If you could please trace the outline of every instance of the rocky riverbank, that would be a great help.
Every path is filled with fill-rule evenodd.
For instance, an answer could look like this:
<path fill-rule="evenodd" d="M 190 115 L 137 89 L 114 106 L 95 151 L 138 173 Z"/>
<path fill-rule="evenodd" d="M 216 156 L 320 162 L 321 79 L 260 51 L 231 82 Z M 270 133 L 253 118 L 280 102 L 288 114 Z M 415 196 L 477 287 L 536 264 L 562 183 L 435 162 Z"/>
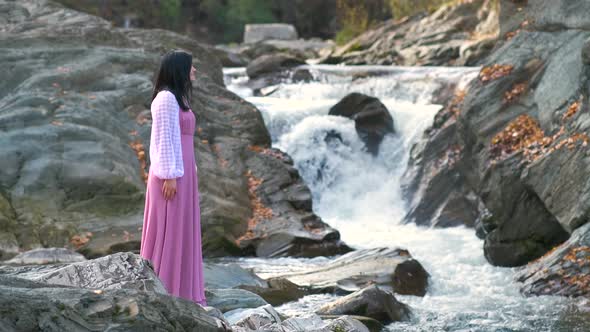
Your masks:
<path fill-rule="evenodd" d="M 586 180 L 588 147 L 588 46 L 590 21 L 581 13 L 590 9 L 586 2 L 565 3 L 558 1 L 515 2 L 502 0 L 500 16 L 500 40 L 496 50 L 488 57 L 478 77 L 437 115 L 434 125 L 415 148 L 407 176 L 408 189 L 419 198 L 413 198 L 408 221 L 423 220 L 438 213 L 439 217 L 431 220 L 434 225 L 462 224 L 478 216 L 476 223 L 479 235 L 485 239 L 484 249 L 487 260 L 494 265 L 509 266 L 523 265 L 540 257 L 569 238 L 571 233 L 576 235 L 552 254 L 535 264 L 538 270 L 570 269 L 566 259 L 560 262 L 556 255 L 565 256 L 564 251 L 574 250 L 576 259 L 588 259 L 583 244 L 573 245 L 587 232 L 588 208 L 588 184 Z M 572 277 L 569 273 L 550 276 L 558 285 L 549 288 L 552 294 L 576 294 L 581 291 L 570 292 L 566 282 Z M 530 272 L 518 278 L 526 283 L 525 294 L 539 293 L 536 274 L 541 272 Z M 434 202 L 430 197 L 446 197 Z M 577 274 L 582 279 L 584 272 Z"/>
<path fill-rule="evenodd" d="M 312 194 L 288 153 L 272 148 L 270 135 L 257 108 L 225 88 L 217 51 L 177 34 L 160 30 L 118 29 L 103 20 L 42 0 L 0 1 L 0 72 L 4 77 L 0 97 L 0 260 L 0 286 L 4 324 L 17 329 L 105 329 L 110 327 L 252 331 L 264 326 L 279 331 L 378 330 L 387 322 L 412 320 L 415 313 L 406 296 L 421 299 L 431 291 L 429 272 L 404 249 L 376 248 L 354 251 L 340 240 L 340 234 L 313 212 Z M 588 133 L 588 79 L 590 24 L 583 14 L 590 8 L 586 3 L 501 1 L 499 35 L 490 54 L 492 41 L 481 41 L 473 58 L 455 49 L 467 44 L 497 14 L 483 9 L 493 1 L 472 1 L 445 8 L 429 17 L 408 19 L 378 30 L 392 40 L 417 32 L 416 43 L 399 50 L 373 32 L 358 38 L 371 48 L 330 55 L 333 61 L 356 63 L 399 63 L 374 54 L 406 54 L 403 64 L 484 64 L 481 72 L 466 88 L 450 93 L 457 83 L 444 83 L 430 100 L 447 104 L 412 151 L 403 187 L 410 207 L 405 222 L 444 227 L 462 225 L 473 226 L 483 239 L 486 259 L 496 266 L 518 266 L 534 261 L 517 274 L 524 295 L 586 296 L 588 292 L 588 186 L 586 182 Z M 163 51 L 179 46 L 192 52 L 201 75 L 195 85 L 193 106 L 199 126 L 195 138 L 200 183 L 204 247 L 206 256 L 312 257 L 341 255 L 316 268 L 282 274 L 266 280 L 236 265 L 207 263 L 207 292 L 211 309 L 168 296 L 148 263 L 137 256 L 148 158 L 150 125 L 149 102 L 151 76 Z M 375 154 L 400 120 L 388 118 L 383 103 L 369 96 L 353 95 L 372 104 L 360 112 L 335 112 L 355 119 L 356 134 L 366 135 L 364 142 Z M 271 52 L 253 60 L 247 70 L 251 80 L 262 79 L 259 90 L 284 75 L 295 81 L 312 79 L 310 71 L 296 69 L 306 57 Z M 273 307 L 318 294 L 346 295 L 321 306 L 308 317 L 283 317 Z M 443 29 L 441 40 L 418 33 L 418 23 Z M 20 253 L 36 247 L 70 247 L 74 252 L 59 249 Z M 356 72 L 352 82 L 380 74 Z M 461 16 L 466 13 L 481 15 L 478 22 Z"/>
<path fill-rule="evenodd" d="M 11 302 L 0 302 L 3 327 L 21 330 L 43 329 L 49 331 L 77 330 L 86 331 L 118 327 L 133 330 L 156 328 L 172 331 L 183 330 L 214 331 L 256 331 L 261 328 L 287 332 L 294 331 L 333 331 L 338 327 L 343 331 L 355 332 L 378 331 L 383 323 L 409 319 L 412 309 L 396 300 L 391 289 L 397 292 L 417 287 L 412 274 L 417 267 L 427 274 L 417 261 L 413 260 L 407 251 L 374 250 L 356 253 L 343 257 L 329 266 L 299 274 L 264 280 L 254 274 L 235 265 L 207 263 L 205 271 L 206 291 L 209 307 L 202 307 L 195 303 L 169 295 L 148 261 L 137 255 L 129 252 L 113 254 L 91 260 L 87 260 L 73 252 L 62 248 L 46 248 L 23 253 L 0 267 L 0 290 L 1 298 Z M 279 315 L 270 303 L 279 304 L 278 298 L 293 300 L 294 291 L 303 294 L 337 291 L 351 294 L 323 307 L 316 313 L 304 317 L 290 318 Z M 322 276 L 330 275 L 333 281 L 341 285 L 356 283 L 357 291 L 340 287 L 328 287 L 329 280 L 321 284 L 314 281 Z M 426 292 L 425 278 L 416 290 L 421 293 Z M 363 273 L 372 267 L 372 275 Z M 295 279 L 299 284 L 289 282 Z"/>
<path fill-rule="evenodd" d="M 198 125 L 195 141 L 200 184 L 204 250 L 207 256 L 254 254 L 265 256 L 288 255 L 308 256 L 343 253 L 351 249 L 339 241 L 339 234 L 312 212 L 311 195 L 287 156 L 270 148 L 269 134 L 257 109 L 224 88 L 220 63 L 210 49 L 180 35 L 162 30 L 119 29 L 102 19 L 65 8 L 48 0 L 0 1 L 0 72 L 4 78 L 0 95 L 0 204 L 0 258 L 7 259 L 21 251 L 37 247 L 68 246 L 91 258 L 115 252 L 138 250 L 140 243 L 146 172 L 149 164 L 150 101 L 151 79 L 162 53 L 172 48 L 184 48 L 191 52 L 200 74 L 195 84 L 193 106 Z"/>
<path fill-rule="evenodd" d="M 273 35 L 261 36 L 257 41 L 236 46 L 219 45 L 216 49 L 225 67 L 245 66 L 261 56 L 283 53 L 303 61 L 307 60 L 314 63 L 358 65 L 397 65 L 414 66 L 419 65 L 430 66 L 434 65 L 469 66 L 478 65 L 494 48 L 499 37 L 499 5 L 497 0 L 477 0 L 469 1 L 449 2 L 431 14 L 423 13 L 397 20 L 392 19 L 384 22 L 353 39 L 344 45 L 339 46 L 330 41 L 312 40 L 297 40 L 285 41 L 273 39 Z"/>

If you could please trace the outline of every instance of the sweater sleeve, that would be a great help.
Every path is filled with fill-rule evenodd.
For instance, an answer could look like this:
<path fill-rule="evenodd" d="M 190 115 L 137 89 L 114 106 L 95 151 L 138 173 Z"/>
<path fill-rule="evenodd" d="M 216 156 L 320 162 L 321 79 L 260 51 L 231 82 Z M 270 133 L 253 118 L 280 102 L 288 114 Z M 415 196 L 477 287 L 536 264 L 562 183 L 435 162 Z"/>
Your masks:
<path fill-rule="evenodd" d="M 160 91 L 154 99 L 151 105 L 152 123 L 150 149 L 150 156 L 152 171 L 158 178 L 165 179 L 177 178 L 183 176 L 184 172 L 182 158 L 182 151 L 180 139 L 179 106 L 173 94 L 168 91 Z"/>

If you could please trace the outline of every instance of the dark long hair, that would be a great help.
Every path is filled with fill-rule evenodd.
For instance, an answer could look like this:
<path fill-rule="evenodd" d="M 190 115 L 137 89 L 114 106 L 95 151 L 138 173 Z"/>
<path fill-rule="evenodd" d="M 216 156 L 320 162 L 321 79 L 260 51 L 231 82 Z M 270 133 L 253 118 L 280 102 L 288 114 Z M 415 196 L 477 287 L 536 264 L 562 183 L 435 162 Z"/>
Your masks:
<path fill-rule="evenodd" d="M 167 53 L 163 56 L 155 79 L 152 97 L 152 102 L 160 90 L 168 90 L 173 93 L 178 103 L 183 111 L 188 111 L 192 97 L 192 83 L 190 79 L 190 73 L 192 65 L 192 54 L 181 50 L 174 50 Z"/>

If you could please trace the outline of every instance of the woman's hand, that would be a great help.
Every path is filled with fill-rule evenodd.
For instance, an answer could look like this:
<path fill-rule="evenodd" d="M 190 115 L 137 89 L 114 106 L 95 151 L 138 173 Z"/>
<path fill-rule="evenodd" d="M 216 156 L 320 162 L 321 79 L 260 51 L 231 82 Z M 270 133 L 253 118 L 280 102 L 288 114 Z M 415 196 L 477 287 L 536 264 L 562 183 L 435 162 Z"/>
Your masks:
<path fill-rule="evenodd" d="M 171 199 L 175 196 L 176 192 L 176 179 L 165 179 L 164 182 L 162 189 L 162 192 L 166 200 Z"/>

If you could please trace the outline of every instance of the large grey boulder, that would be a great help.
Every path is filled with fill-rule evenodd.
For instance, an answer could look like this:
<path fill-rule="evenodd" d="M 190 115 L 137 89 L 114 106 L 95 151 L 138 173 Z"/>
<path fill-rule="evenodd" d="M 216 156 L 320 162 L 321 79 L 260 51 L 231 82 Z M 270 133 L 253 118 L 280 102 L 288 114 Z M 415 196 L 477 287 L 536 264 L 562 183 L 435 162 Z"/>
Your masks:
<path fill-rule="evenodd" d="M 368 328 L 356 319 L 349 316 L 342 316 L 329 321 L 324 321 L 318 316 L 314 314 L 309 314 L 298 317 L 289 318 L 282 322 L 282 327 L 285 332 L 331 332 L 335 331 L 342 332 L 369 332 Z"/>
<path fill-rule="evenodd" d="M 269 24 L 246 24 L 244 28 L 244 43 L 253 43 L 269 39 L 280 40 L 296 40 L 298 36 L 297 32 L 294 26 L 290 24 L 278 23 L 271 23 Z"/>
<path fill-rule="evenodd" d="M 544 10 L 540 3 L 531 3 L 521 9 L 539 17 L 505 43 L 490 58 L 488 64 L 508 64 L 512 69 L 510 73 L 490 82 L 474 81 L 470 88 L 460 118 L 462 124 L 460 133 L 466 147 L 467 159 L 472 161 L 465 173 L 493 216 L 486 221 L 488 232 L 485 238 L 484 250 L 488 260 L 494 264 L 506 266 L 522 265 L 542 255 L 547 251 L 567 239 L 568 232 L 579 226 L 588 210 L 584 207 L 588 193 L 587 181 L 576 181 L 576 176 L 589 171 L 583 159 L 573 157 L 585 151 L 583 140 L 576 143 L 572 137 L 587 130 L 588 122 L 576 113 L 566 117 L 567 112 L 580 97 L 579 92 L 587 82 L 582 54 L 584 42 L 590 35 L 588 31 L 567 29 L 548 33 L 543 27 L 543 17 L 552 17 L 553 13 Z M 493 146 L 492 139 L 503 133 L 512 124 L 513 128 L 529 127 L 547 138 L 549 146 L 536 149 L 534 145 L 503 155 L 507 148 L 497 144 Z M 506 102 L 506 94 L 518 84 L 526 84 L 526 89 L 516 97 L 516 102 Z M 548 165 L 560 165 L 564 172 L 548 171 Z M 525 121 L 518 117 L 526 113 L 532 121 Z M 565 146 L 569 139 L 573 143 Z M 498 148 L 502 154 L 498 156 Z"/>
<path fill-rule="evenodd" d="M 403 249 L 387 248 L 357 250 L 341 256 L 320 267 L 298 272 L 286 273 L 279 275 L 300 286 L 309 287 L 317 291 L 323 291 L 345 293 L 350 293 L 361 289 L 373 284 L 388 290 L 392 290 L 397 293 L 422 296 L 426 294 L 429 275 L 418 261 L 412 258 L 409 252 Z"/>
<path fill-rule="evenodd" d="M 224 88 L 221 65 L 209 48 L 178 34 L 162 30 L 118 29 L 105 20 L 65 8 L 48 0 L 27 0 L 23 1 L 0 1 L 0 74 L 3 78 L 0 85 L 0 199 L 0 259 L 8 259 L 23 251 L 41 247 L 67 247 L 92 258 L 122 251 L 139 251 L 140 246 L 146 175 L 149 169 L 150 113 L 151 80 L 163 53 L 173 48 L 182 48 L 192 53 L 199 75 L 194 85 L 192 107 L 197 117 L 195 149 L 198 168 L 204 255 L 209 256 L 250 254 L 273 255 L 305 255 L 329 254 L 350 250 L 340 242 L 338 232 L 321 221 L 310 209 L 311 201 L 291 203 L 291 196 L 280 196 L 279 192 L 299 192 L 304 183 L 290 164 L 269 154 L 270 138 L 259 110 Z M 259 220 L 285 225 L 267 234 L 248 229 Z M 262 175 L 247 176 L 252 166 L 273 170 L 260 186 L 265 192 L 252 186 Z M 270 236 L 273 248 L 284 247 L 290 250 L 257 249 Z M 315 216 L 313 233 L 306 225 L 310 215 Z M 279 180 L 272 177 L 279 174 L 289 174 Z"/>
<path fill-rule="evenodd" d="M 431 177 L 420 183 L 408 181 L 414 205 L 427 207 L 425 215 L 437 215 L 427 211 L 449 210 L 454 211 L 467 210 L 471 216 L 479 215 L 476 221 L 479 236 L 484 238 L 484 255 L 493 265 L 520 266 L 538 258 L 567 239 L 573 231 L 587 222 L 590 214 L 590 186 L 585 179 L 590 172 L 588 150 L 590 122 L 587 115 L 588 51 L 590 31 L 586 29 L 590 21 L 580 13 L 588 9 L 588 2 L 571 3 L 542 1 L 526 2 L 501 1 L 500 28 L 503 37 L 485 61 L 479 76 L 468 85 L 463 99 L 456 109 L 454 118 L 434 123 L 432 138 L 420 148 L 430 161 L 423 163 L 408 174 L 431 174 L 433 161 L 443 161 L 440 174 L 447 174 L 455 183 L 448 186 L 444 184 L 444 178 Z M 434 196 L 462 198 L 454 202 L 446 200 L 431 200 Z M 420 191 L 423 183 L 438 184 L 430 186 L 431 191 Z M 447 154 L 456 146 L 458 154 Z M 446 160 L 452 161 L 452 166 L 443 166 Z"/>
<path fill-rule="evenodd" d="M 0 307 L 2 311 L 0 318 L 0 324 L 4 329 L 22 331 L 42 330 L 47 331 L 92 331 L 101 330 L 142 331 L 150 329 L 173 331 L 228 331 L 229 325 L 220 319 L 216 318 L 198 304 L 181 298 L 169 295 L 148 261 L 133 253 L 119 253 L 83 262 L 16 266 L 0 265 Z"/>
<path fill-rule="evenodd" d="M 312 314 L 308 314 L 283 320 L 272 306 L 268 305 L 253 309 L 238 309 L 225 314 L 227 319 L 232 325 L 233 332 L 252 332 L 256 331 L 279 332 L 332 332 L 336 331 L 341 332 L 368 332 L 367 327 L 357 320 L 348 316 L 342 316 L 335 319 L 324 321 L 318 315 Z"/>
<path fill-rule="evenodd" d="M 458 141 L 457 130 L 457 112 L 463 104 L 464 91 L 457 89 L 454 97 L 446 101 L 446 105 L 436 114 L 432 126 L 428 128 L 418 142 L 412 147 L 408 164 L 402 179 L 402 188 L 405 199 L 408 203 L 408 211 L 404 218 L 404 222 L 437 227 L 449 227 L 463 225 L 473 227 L 480 214 L 480 199 L 469 186 L 460 169 L 463 156 L 463 149 Z"/>
<path fill-rule="evenodd" d="M 8 276 L 0 275 L 0 307 L 2 311 L 0 318 L 0 324 L 5 331 L 33 331 L 38 330 L 59 332 L 64 331 L 143 331 L 150 330 L 219 332 L 230 331 L 221 321 L 211 316 L 198 304 L 173 296 L 127 288 L 117 289 L 94 290 L 53 285 Z"/>
<path fill-rule="evenodd" d="M 122 252 L 90 260 L 73 263 L 16 266 L 0 265 L 0 276 L 15 277 L 30 280 L 48 285 L 56 285 L 92 289 L 133 289 L 163 294 L 167 294 L 164 285 L 154 272 L 151 263 L 140 256 L 130 252 Z"/>

